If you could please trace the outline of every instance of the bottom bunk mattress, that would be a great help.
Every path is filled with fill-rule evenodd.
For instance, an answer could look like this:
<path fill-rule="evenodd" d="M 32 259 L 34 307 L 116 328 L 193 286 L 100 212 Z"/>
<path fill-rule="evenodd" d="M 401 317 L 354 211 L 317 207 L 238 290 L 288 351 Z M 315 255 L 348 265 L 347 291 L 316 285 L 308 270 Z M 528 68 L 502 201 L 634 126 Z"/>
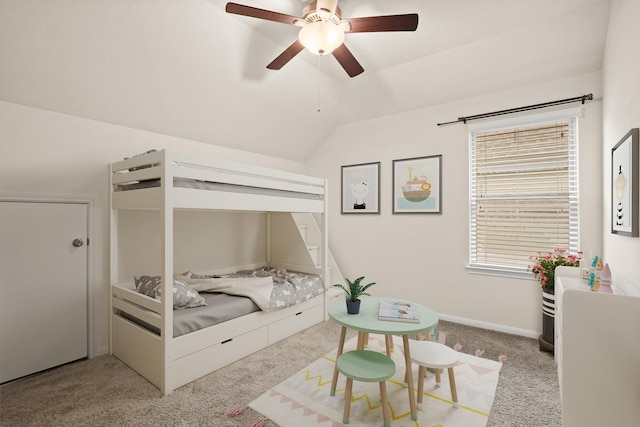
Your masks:
<path fill-rule="evenodd" d="M 196 307 L 173 309 L 173 338 L 230 320 L 259 310 L 271 311 L 291 306 L 308 300 L 323 293 L 325 289 L 321 277 L 291 272 L 284 269 L 263 267 L 255 270 L 243 270 L 235 273 L 223 275 L 202 275 L 189 272 L 175 276 L 178 281 L 189 284 L 194 282 L 194 287 L 206 304 Z M 208 280 L 212 283 L 217 280 L 226 279 L 251 279 L 253 278 L 270 278 L 273 283 L 270 293 L 269 301 L 260 305 L 249 296 L 216 292 L 202 291 Z M 161 333 L 159 329 L 125 312 L 119 311 L 121 316 L 158 335 Z M 159 276 L 153 276 L 154 282 L 160 283 Z M 174 307 L 176 307 L 175 300 L 175 281 L 174 284 Z M 136 276 L 136 283 L 142 278 Z M 237 292 L 233 288 L 230 292 Z"/>
<path fill-rule="evenodd" d="M 254 312 L 261 310 L 250 298 L 246 297 L 225 294 L 223 293 L 203 292 L 199 294 L 204 298 L 206 305 L 184 309 L 177 310 L 173 310 L 173 338 L 230 320 Z M 120 310 L 119 315 L 160 336 L 160 329 L 129 314 Z"/>

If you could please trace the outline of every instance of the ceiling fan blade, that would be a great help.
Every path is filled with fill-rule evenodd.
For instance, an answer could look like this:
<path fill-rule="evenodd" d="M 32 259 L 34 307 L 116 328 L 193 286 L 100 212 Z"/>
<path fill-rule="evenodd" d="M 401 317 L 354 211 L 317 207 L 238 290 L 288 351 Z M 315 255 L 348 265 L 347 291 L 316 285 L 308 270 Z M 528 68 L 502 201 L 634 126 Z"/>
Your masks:
<path fill-rule="evenodd" d="M 414 13 L 412 14 L 395 15 L 352 18 L 347 20 L 351 25 L 351 30 L 344 30 L 351 33 L 368 32 L 410 31 L 415 31 L 418 24 L 418 15 Z"/>
<path fill-rule="evenodd" d="M 299 20 L 301 18 L 281 13 L 239 4 L 230 2 L 226 6 L 226 12 L 250 17 L 293 25 L 295 21 Z"/>
<path fill-rule="evenodd" d="M 304 49 L 304 46 L 297 40 L 291 45 L 269 64 L 267 66 L 268 69 L 279 70 L 285 65 L 293 58 Z"/>
<path fill-rule="evenodd" d="M 362 73 L 364 69 L 345 45 L 344 43 L 332 52 L 333 55 L 344 69 L 350 77 L 354 77 Z"/>

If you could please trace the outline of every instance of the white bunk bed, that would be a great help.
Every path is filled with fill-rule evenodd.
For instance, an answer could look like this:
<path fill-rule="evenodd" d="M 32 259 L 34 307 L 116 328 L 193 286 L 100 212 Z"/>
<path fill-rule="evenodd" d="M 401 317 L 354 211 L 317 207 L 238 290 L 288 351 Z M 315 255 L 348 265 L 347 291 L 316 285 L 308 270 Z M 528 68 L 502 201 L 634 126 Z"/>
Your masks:
<path fill-rule="evenodd" d="M 197 155 L 162 150 L 145 153 L 110 165 L 111 211 L 111 269 L 110 352 L 155 385 L 166 395 L 177 388 L 250 354 L 324 320 L 328 296 L 326 292 L 293 306 L 269 311 L 257 311 L 176 337 L 173 332 L 173 304 L 169 298 L 155 299 L 137 292 L 132 277 L 125 280 L 119 274 L 118 216 L 122 210 L 147 210 L 160 212 L 161 267 L 162 295 L 172 295 L 173 276 L 183 272 L 174 270 L 174 213 L 181 210 L 246 211 L 272 213 L 309 213 L 321 218 L 320 267 L 315 261 L 301 265 L 299 255 L 291 262 L 271 261 L 268 249 L 264 265 L 269 267 L 293 269 L 298 272 L 320 276 L 326 289 L 328 285 L 328 262 L 328 242 L 326 181 L 318 178 L 241 164 Z M 206 273 L 229 273 L 231 266 Z M 267 240 L 278 238 L 267 231 Z"/>

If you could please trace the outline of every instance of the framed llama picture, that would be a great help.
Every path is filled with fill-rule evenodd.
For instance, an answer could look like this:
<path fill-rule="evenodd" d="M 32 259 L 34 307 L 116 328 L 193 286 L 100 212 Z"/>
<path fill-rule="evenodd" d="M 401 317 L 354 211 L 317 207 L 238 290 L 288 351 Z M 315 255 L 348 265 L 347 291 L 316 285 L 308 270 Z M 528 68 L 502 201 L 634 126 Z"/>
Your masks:
<path fill-rule="evenodd" d="M 396 160 L 393 161 L 393 214 L 408 213 L 441 213 L 441 203 L 442 191 L 441 178 L 442 174 L 441 170 L 442 155 L 420 157 Z"/>
<path fill-rule="evenodd" d="M 370 213 L 375 214 L 380 214 L 380 162 L 342 166 L 341 187 L 341 214 L 348 214 L 355 213 L 362 214 Z"/>
<path fill-rule="evenodd" d="M 634 237 L 639 237 L 639 201 L 640 197 L 639 176 L 639 165 L 640 161 L 639 148 L 639 128 L 632 128 L 612 149 L 611 178 L 611 233 Z"/>

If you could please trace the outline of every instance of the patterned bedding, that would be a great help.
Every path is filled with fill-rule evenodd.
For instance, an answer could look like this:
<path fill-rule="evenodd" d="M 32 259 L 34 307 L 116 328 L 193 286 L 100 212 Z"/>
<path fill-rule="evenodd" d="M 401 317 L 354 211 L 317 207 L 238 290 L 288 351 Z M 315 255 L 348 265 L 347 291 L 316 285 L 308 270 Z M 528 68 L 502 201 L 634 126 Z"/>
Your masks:
<path fill-rule="evenodd" d="M 239 278 L 247 278 L 270 277 L 273 279 L 273 288 L 271 294 L 269 305 L 269 310 L 279 309 L 291 306 L 305 301 L 323 293 L 324 287 L 320 277 L 298 273 L 290 272 L 284 269 L 263 267 L 255 270 L 245 270 L 218 277 Z"/>
<path fill-rule="evenodd" d="M 199 275 L 189 272 L 174 277 L 187 284 L 190 278 L 200 281 L 208 279 L 218 280 L 222 278 L 239 279 L 249 279 L 243 282 L 244 286 L 253 279 L 261 283 L 262 289 L 266 278 L 273 283 L 267 307 L 260 307 L 252 299 L 250 294 L 245 294 L 202 291 L 194 291 L 197 297 L 205 299 L 204 305 L 188 308 L 182 307 L 174 307 L 173 314 L 173 335 L 177 337 L 210 326 L 263 309 L 269 311 L 285 308 L 305 301 L 323 293 L 324 287 L 320 277 L 298 273 L 289 272 L 285 269 L 265 268 L 239 271 L 235 273 L 224 275 Z M 156 334 L 161 333 L 158 329 L 124 312 L 120 312 L 122 316 L 142 326 Z M 155 276 L 151 278 L 160 283 L 160 276 Z M 140 281 L 148 276 L 136 277 L 136 282 Z M 174 281 L 174 303 L 176 296 L 176 290 Z M 148 296 L 160 298 L 158 294 Z"/>

